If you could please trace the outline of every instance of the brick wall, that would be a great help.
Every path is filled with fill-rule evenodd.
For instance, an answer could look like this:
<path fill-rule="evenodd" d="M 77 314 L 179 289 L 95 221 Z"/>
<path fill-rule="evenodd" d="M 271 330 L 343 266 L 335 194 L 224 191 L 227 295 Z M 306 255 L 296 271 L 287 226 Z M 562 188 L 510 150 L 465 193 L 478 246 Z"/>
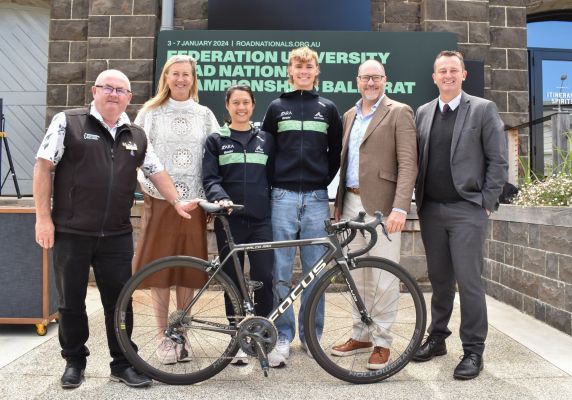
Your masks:
<path fill-rule="evenodd" d="M 83 105 L 85 100 L 86 58 L 88 30 L 88 1 L 52 0 L 49 45 L 48 77 L 47 96 L 47 106 L 46 118 L 48 123 L 55 113 L 67 108 Z"/>
<path fill-rule="evenodd" d="M 98 73 L 107 68 L 121 67 L 132 81 L 135 96 L 128 111 L 132 115 L 152 93 L 154 47 L 160 21 L 160 0 L 53 0 L 48 73 L 48 122 L 55 112 L 71 107 L 81 106 L 90 100 L 89 89 Z M 486 97 L 495 101 L 506 124 L 513 126 L 526 121 L 528 109 L 526 42 L 526 5 L 533 0 L 372 0 L 371 30 L 382 31 L 449 31 L 457 34 L 460 48 L 468 59 L 482 60 L 485 64 Z M 175 1 L 174 25 L 176 29 L 208 29 L 208 0 Z M 528 139 L 523 131 L 521 154 L 526 154 Z"/>
<path fill-rule="evenodd" d="M 48 73 L 47 122 L 57 112 L 67 108 L 81 106 L 91 101 L 90 89 L 99 73 L 107 68 L 117 68 L 122 70 L 130 79 L 134 96 L 127 112 L 133 117 L 142 104 L 151 97 L 155 49 L 156 34 L 159 28 L 159 0 L 52 0 Z"/>
<path fill-rule="evenodd" d="M 485 265 L 483 276 L 487 293 L 492 296 L 572 336 L 572 209 L 552 207 L 537 207 L 525 208 L 517 206 L 502 205 L 498 213 L 493 214 L 485 247 Z"/>

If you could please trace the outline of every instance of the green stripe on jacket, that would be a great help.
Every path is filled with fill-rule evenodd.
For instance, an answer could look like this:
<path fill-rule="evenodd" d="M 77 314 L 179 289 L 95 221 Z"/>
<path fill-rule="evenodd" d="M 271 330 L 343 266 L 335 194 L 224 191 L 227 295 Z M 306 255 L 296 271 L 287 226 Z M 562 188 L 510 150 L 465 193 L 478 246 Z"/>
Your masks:
<path fill-rule="evenodd" d="M 243 163 L 247 163 L 258 164 L 266 165 L 268 157 L 269 156 L 265 154 L 255 153 L 246 153 L 246 161 L 243 153 L 229 153 L 231 154 L 219 155 L 219 165 L 221 166 L 229 164 Z"/>
<path fill-rule="evenodd" d="M 319 121 L 308 121 L 290 120 L 278 122 L 278 132 L 294 131 L 298 131 L 302 130 L 302 125 L 304 128 L 304 130 L 310 130 L 326 134 L 329 126 L 328 123 Z"/>

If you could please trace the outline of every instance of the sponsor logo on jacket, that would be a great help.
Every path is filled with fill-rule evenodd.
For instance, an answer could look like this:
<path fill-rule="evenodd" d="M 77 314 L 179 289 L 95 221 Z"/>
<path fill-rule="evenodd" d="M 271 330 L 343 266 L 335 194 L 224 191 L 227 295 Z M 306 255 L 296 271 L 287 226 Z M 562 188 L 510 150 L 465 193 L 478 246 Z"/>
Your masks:
<path fill-rule="evenodd" d="M 85 134 L 84 132 L 83 138 L 86 140 L 99 140 L 100 138 L 100 136 L 96 134 L 91 134 L 86 132 Z"/>
<path fill-rule="evenodd" d="M 224 154 L 228 154 L 234 152 L 234 144 L 225 144 L 227 145 L 223 145 L 221 149 L 223 153 Z"/>

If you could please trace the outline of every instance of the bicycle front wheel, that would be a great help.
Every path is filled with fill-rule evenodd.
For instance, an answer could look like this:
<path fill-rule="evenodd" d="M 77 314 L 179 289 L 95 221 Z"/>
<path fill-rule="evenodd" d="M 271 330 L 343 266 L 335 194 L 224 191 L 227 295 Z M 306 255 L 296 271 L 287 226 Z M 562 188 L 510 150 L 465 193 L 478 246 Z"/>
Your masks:
<path fill-rule="evenodd" d="M 333 376 L 348 382 L 360 384 L 377 382 L 386 379 L 399 371 L 409 362 L 421 343 L 425 329 L 426 319 L 426 312 L 424 299 L 418 286 L 410 274 L 399 265 L 383 258 L 370 257 L 357 259 L 355 268 L 350 269 L 351 276 L 370 316 L 370 320 L 361 317 L 347 281 L 339 265 L 327 271 L 318 281 L 311 295 L 304 315 L 305 333 L 308 347 L 318 364 Z M 318 317 L 319 303 L 323 295 L 325 299 L 323 328 Z M 350 338 L 362 342 L 361 346 L 343 346 Z M 374 347 L 379 354 L 373 357 Z M 388 350 L 381 350 L 376 345 Z"/>
<path fill-rule="evenodd" d="M 115 314 L 115 326 L 117 338 L 126 357 L 136 369 L 154 379 L 169 384 L 193 384 L 207 379 L 215 375 L 227 366 L 237 352 L 239 345 L 234 324 L 244 316 L 241 297 L 235 285 L 223 271 L 218 271 L 213 277 L 206 273 L 209 264 L 203 260 L 184 256 L 161 258 L 144 267 L 127 282 L 119 297 Z M 181 288 L 164 282 L 167 278 L 176 283 L 175 277 L 179 277 L 191 271 L 200 276 L 208 276 L 208 282 L 198 289 Z M 194 299 L 195 302 L 186 314 L 181 310 Z"/>

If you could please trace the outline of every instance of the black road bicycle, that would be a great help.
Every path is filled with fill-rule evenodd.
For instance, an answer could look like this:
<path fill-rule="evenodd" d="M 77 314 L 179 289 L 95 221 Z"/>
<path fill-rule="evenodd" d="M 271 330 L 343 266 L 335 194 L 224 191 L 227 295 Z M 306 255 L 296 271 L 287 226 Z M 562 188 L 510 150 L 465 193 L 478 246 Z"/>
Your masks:
<path fill-rule="evenodd" d="M 218 256 L 210 262 L 188 256 L 176 256 L 159 259 L 144 267 L 129 280 L 120 294 L 115 315 L 116 333 L 123 352 L 136 369 L 156 380 L 169 384 L 192 384 L 211 378 L 227 366 L 240 348 L 247 354 L 258 359 L 264 374 L 268 374 L 268 354 L 276 345 L 277 333 L 274 323 L 293 303 L 311 283 L 315 281 L 305 312 L 304 318 L 307 346 L 314 358 L 325 371 L 342 380 L 353 383 L 371 383 L 383 380 L 397 373 L 409 362 L 421 343 L 426 325 L 426 311 L 424 298 L 416 282 L 402 266 L 383 258 L 375 257 L 357 257 L 368 252 L 377 241 L 376 226 L 381 224 L 383 233 L 389 238 L 383 222 L 381 213 L 377 212 L 373 220 L 364 223 L 364 213 L 352 220 L 335 223 L 325 221 L 326 236 L 321 238 L 245 244 L 235 244 L 226 217 L 227 210 L 213 203 L 201 202 L 200 206 L 220 220 L 227 235 L 230 252 L 221 263 Z M 325 252 L 312 268 L 270 314 L 267 318 L 254 315 L 253 291 L 261 284 L 246 279 L 240 268 L 238 252 L 244 253 L 308 245 L 323 245 Z M 158 305 L 144 281 L 166 270 L 177 273 L 190 270 L 206 273 L 207 280 L 203 287 L 195 290 L 193 299 L 177 305 L 174 285 L 169 289 L 169 304 L 159 304 L 168 314 L 167 321 L 158 322 L 154 310 Z M 332 347 L 343 343 L 352 336 L 352 332 L 371 337 L 371 332 L 382 337 L 389 343 L 390 357 L 382 369 L 370 370 L 366 366 L 371 351 L 345 356 L 332 355 Z M 162 363 L 157 354 L 158 344 L 166 337 L 181 347 L 185 343 L 189 353 L 186 362 Z M 349 245 L 359 231 L 369 237 L 369 242 L 365 248 L 352 251 Z M 316 315 L 321 298 L 325 299 L 324 323 L 322 333 L 318 337 Z M 221 267 L 232 259 L 238 278 L 238 289 Z M 354 280 L 355 274 L 366 274 L 369 289 L 357 286 Z M 394 288 L 383 291 L 380 287 Z M 130 324 L 133 332 L 129 338 Z M 348 246 L 346 254 L 341 250 Z"/>

